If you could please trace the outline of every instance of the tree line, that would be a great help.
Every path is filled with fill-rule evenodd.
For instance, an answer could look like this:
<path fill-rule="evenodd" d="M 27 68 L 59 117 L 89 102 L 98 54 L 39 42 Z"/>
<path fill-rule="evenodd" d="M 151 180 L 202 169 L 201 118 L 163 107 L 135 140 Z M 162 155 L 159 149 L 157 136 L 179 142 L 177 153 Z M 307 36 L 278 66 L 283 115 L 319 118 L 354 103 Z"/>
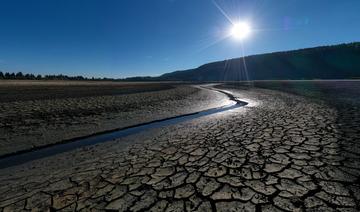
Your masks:
<path fill-rule="evenodd" d="M 308 80 L 317 79 L 356 79 L 360 78 L 360 42 L 354 42 L 354 43 L 325 46 L 310 48 L 281 52 L 277 52 L 247 56 L 209 63 L 198 67 L 198 68 L 167 73 L 160 76 L 157 80 L 176 81 L 224 81 L 259 80 L 299 80 L 304 79 Z M 246 66 L 244 64 L 245 60 Z"/>
<path fill-rule="evenodd" d="M 4 72 L 0 71 L 0 81 L 1 79 L 10 80 L 75 80 L 79 81 L 86 80 L 91 80 L 95 81 L 104 80 L 116 80 L 112 78 L 97 78 L 91 77 L 91 78 L 80 76 L 69 76 L 61 74 L 57 75 L 43 75 L 37 74 L 39 75 L 29 74 L 24 74 L 21 72 L 13 73 L 15 72 L 8 72 L 2 73 Z"/>

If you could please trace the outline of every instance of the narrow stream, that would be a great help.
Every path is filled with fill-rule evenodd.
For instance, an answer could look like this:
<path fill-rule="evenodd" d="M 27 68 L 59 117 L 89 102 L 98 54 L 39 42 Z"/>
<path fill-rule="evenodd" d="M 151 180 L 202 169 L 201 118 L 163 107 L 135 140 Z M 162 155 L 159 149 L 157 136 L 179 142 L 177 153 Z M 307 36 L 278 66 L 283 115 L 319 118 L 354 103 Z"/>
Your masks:
<path fill-rule="evenodd" d="M 247 104 L 246 102 L 243 102 L 237 99 L 231 94 L 225 91 L 215 89 L 207 88 L 216 92 L 220 92 L 226 95 L 233 102 L 230 104 L 222 107 L 214 108 L 194 113 L 187 114 L 169 118 L 154 121 L 133 126 L 128 127 L 99 133 L 91 135 L 85 137 L 77 138 L 65 141 L 59 143 L 20 153 L 4 157 L 0 159 L 0 169 L 2 169 L 22 164 L 30 161 L 55 155 L 61 153 L 73 150 L 78 148 L 92 145 L 113 140 L 149 130 L 162 127 L 176 124 L 209 115 L 222 112 L 233 109 L 241 107 Z"/>

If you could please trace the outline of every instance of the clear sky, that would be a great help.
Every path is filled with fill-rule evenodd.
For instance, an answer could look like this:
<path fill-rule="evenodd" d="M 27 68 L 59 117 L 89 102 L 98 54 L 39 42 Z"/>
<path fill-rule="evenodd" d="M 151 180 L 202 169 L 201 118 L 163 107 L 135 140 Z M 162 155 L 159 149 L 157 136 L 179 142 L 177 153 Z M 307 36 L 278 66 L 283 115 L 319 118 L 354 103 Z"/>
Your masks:
<path fill-rule="evenodd" d="M 231 38 L 222 39 L 232 25 L 223 14 L 225 14 L 233 20 L 247 20 L 254 30 L 248 38 L 243 41 L 244 52 L 247 55 L 356 41 L 360 41 L 360 0 L 219 0 L 215 1 L 209 0 L 0 0 L 0 70 L 39 74 L 59 74 L 92 76 L 101 77 L 123 77 L 143 75 L 159 75 L 166 72 L 197 67 L 208 62 L 242 56 L 241 43 Z"/>

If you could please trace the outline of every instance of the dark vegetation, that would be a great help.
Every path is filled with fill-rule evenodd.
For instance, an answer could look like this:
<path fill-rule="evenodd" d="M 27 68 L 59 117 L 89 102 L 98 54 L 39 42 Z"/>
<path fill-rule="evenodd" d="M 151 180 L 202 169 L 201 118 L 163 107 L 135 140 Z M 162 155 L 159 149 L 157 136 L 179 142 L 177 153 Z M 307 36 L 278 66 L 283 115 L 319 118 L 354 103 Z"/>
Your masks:
<path fill-rule="evenodd" d="M 309 80 L 314 79 L 351 79 L 360 78 L 360 42 L 345 44 L 331 46 L 327 46 L 304 49 L 283 52 L 279 52 L 249 56 L 242 58 L 238 58 L 205 64 L 197 68 L 183 71 L 178 71 L 162 75 L 157 79 L 167 80 L 202 81 L 226 81 L 249 80 L 298 80 L 305 79 Z M 247 71 L 245 71 L 244 58 L 246 63 Z"/>
<path fill-rule="evenodd" d="M 69 76 L 60 74 L 58 75 L 44 75 L 24 74 L 21 72 L 13 73 L 15 72 L 8 72 L 2 73 L 4 72 L 0 71 L 0 79 L 13 80 L 75 80 L 79 81 L 86 80 L 92 80 L 96 81 L 105 80 L 115 80 L 111 78 L 93 78 L 95 77 L 89 78 L 81 76 Z"/>
<path fill-rule="evenodd" d="M 205 64 L 197 68 L 186 70 L 173 72 L 164 74 L 158 77 L 132 77 L 123 79 L 103 78 L 89 78 L 81 76 L 51 75 L 43 75 L 23 74 L 22 72 L 14 73 L 4 73 L 0 71 L 0 79 L 53 80 L 91 80 L 98 81 L 102 80 L 121 81 L 228 81 L 251 80 L 292 80 L 333 79 L 360 79 L 360 42 L 354 42 L 354 43 L 317 47 L 290 51 L 262 54 L 237 58 Z"/>

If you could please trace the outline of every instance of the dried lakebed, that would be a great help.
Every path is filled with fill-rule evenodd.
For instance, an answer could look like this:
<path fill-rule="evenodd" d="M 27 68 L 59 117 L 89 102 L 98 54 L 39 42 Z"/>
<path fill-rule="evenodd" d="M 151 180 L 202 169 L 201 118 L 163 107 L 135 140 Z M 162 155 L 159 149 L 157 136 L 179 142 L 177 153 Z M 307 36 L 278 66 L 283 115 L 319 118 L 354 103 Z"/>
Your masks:
<path fill-rule="evenodd" d="M 311 98 L 266 89 L 226 87 L 235 97 L 250 103 L 243 107 L 207 116 L 143 133 L 60 154 L 18 166 L 0 170 L 0 211 L 47 211 L 51 210 L 70 211 L 360 211 L 360 178 L 360 133 L 358 128 L 360 121 L 359 102 L 353 102 L 354 98 L 349 98 L 349 103 L 344 103 L 344 93 L 326 89 L 330 102 L 341 100 L 339 107 L 330 105 L 325 99 L 317 101 Z M 121 148 L 124 142 L 134 143 L 125 149 Z M 359 90 L 352 94 L 358 94 Z"/>
<path fill-rule="evenodd" d="M 225 95 L 230 99 L 230 103 L 221 107 L 217 108 L 208 109 L 203 111 L 187 114 L 181 115 L 160 120 L 157 120 L 146 123 L 139 124 L 135 126 L 131 126 L 121 129 L 115 129 L 110 131 L 97 133 L 97 134 L 86 136 L 82 138 L 76 138 L 49 146 L 45 146 L 38 148 L 40 149 L 31 150 L 0 158 L 0 169 L 22 164 L 30 161 L 42 158 L 51 156 L 78 148 L 96 144 L 104 142 L 110 141 L 152 129 L 180 123 L 186 121 L 188 121 L 205 116 L 230 110 L 246 105 L 247 103 L 239 100 L 230 93 L 219 89 L 208 88 L 204 86 L 200 89 L 210 89 L 215 92 L 219 92 Z"/>
<path fill-rule="evenodd" d="M 8 85 L 0 82 L 0 156 L 7 155 L 51 145 L 75 138 L 81 137 L 96 133 L 127 127 L 160 119 L 191 113 L 221 106 L 229 103 L 228 98 L 223 94 L 187 85 L 164 83 L 142 83 L 144 84 L 100 82 L 87 83 L 73 82 L 69 85 L 64 82 L 28 82 L 24 85 Z"/>

